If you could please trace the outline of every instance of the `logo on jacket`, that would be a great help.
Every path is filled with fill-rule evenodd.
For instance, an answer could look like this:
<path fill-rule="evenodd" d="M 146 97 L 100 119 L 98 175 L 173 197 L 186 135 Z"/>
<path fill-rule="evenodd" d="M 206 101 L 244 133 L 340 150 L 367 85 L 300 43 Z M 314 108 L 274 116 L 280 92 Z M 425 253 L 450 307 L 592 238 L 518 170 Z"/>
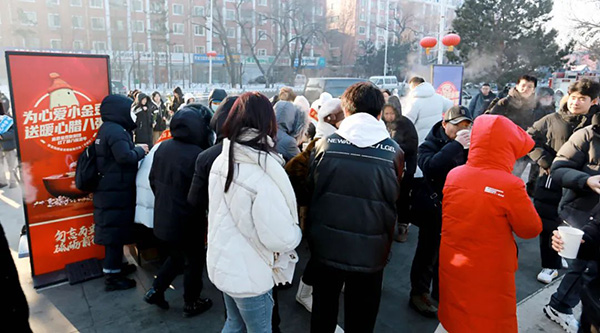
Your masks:
<path fill-rule="evenodd" d="M 504 197 L 504 191 L 490 187 L 485 187 L 484 192 L 487 193 L 501 197 Z"/>

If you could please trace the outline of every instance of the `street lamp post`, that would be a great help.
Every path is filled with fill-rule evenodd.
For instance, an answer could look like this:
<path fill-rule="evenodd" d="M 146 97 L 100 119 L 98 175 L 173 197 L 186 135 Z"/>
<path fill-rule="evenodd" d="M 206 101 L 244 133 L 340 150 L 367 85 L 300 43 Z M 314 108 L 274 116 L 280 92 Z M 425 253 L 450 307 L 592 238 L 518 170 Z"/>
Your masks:
<path fill-rule="evenodd" d="M 208 18 L 208 31 L 209 29 L 207 36 L 207 46 L 208 52 L 212 52 L 212 48 L 213 26 L 213 0 L 210 0 L 209 5 L 210 14 Z M 208 84 L 211 85 L 212 83 L 212 56 L 209 56 L 209 79 Z"/>
<path fill-rule="evenodd" d="M 387 0 L 386 3 L 386 18 L 385 39 L 385 43 L 384 62 L 384 66 L 383 75 L 385 76 L 387 75 L 388 65 L 387 61 L 388 59 L 388 53 L 389 33 L 389 6 L 390 8 L 389 0 Z"/>
<path fill-rule="evenodd" d="M 444 33 L 446 22 L 446 0 L 440 0 L 440 20 L 439 31 L 438 40 L 442 41 L 441 40 Z M 443 65 L 444 53 L 444 47 L 441 42 L 438 45 L 438 54 L 437 63 L 441 65 L 442 63 Z"/>

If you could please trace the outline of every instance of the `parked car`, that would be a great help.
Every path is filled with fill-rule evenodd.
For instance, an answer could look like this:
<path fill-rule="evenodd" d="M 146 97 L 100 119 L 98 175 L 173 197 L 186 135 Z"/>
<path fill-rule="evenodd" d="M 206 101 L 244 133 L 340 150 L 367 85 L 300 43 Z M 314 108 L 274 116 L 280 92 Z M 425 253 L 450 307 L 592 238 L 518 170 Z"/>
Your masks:
<path fill-rule="evenodd" d="M 308 100 L 311 103 L 318 99 L 323 92 L 328 92 L 334 97 L 340 97 L 348 87 L 355 83 L 360 82 L 364 82 L 368 80 L 357 78 L 333 77 L 327 78 L 310 78 L 307 82 L 306 86 L 304 90 L 304 95 Z"/>
<path fill-rule="evenodd" d="M 406 95 L 406 91 L 408 86 L 406 82 L 400 81 L 397 80 L 396 76 L 371 76 L 368 80 L 382 89 L 387 89 L 401 96 Z"/>
<path fill-rule="evenodd" d="M 115 94 L 125 95 L 126 96 L 128 92 L 128 90 L 121 82 L 117 81 L 111 81 L 112 87 L 112 93 Z"/>

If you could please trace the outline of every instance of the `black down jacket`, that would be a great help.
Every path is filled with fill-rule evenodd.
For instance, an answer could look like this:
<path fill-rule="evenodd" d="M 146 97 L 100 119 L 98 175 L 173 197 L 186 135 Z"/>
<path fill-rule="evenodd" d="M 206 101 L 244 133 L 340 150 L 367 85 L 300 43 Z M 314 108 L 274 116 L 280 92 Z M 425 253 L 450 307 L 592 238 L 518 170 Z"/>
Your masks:
<path fill-rule="evenodd" d="M 196 239 L 203 234 L 206 227 L 206 216 L 189 204 L 187 198 L 194 173 L 195 163 L 198 156 L 202 151 L 210 146 L 214 139 L 213 133 L 209 126 L 212 112 L 204 106 L 197 104 L 192 104 L 184 107 L 173 116 L 170 124 L 170 128 L 173 139 L 164 141 L 155 152 L 153 163 L 149 176 L 150 185 L 155 196 L 154 215 L 154 235 L 161 240 L 172 242 L 178 242 L 186 240 Z"/>
<path fill-rule="evenodd" d="M 535 122 L 527 131 L 529 135 L 535 140 L 535 146 L 528 156 L 540 166 L 540 173 L 536 183 L 534 195 L 534 205 L 543 222 L 544 228 L 548 230 L 554 230 L 558 225 L 560 221 L 557 220 L 558 214 L 558 206 L 562 196 L 562 188 L 559 183 L 547 174 L 545 170 L 549 170 L 556 155 L 558 150 L 566 143 L 574 132 L 583 128 L 591 124 L 592 116 L 597 113 L 600 108 L 597 106 L 593 106 L 587 115 L 576 115 L 570 114 L 565 105 L 558 111 L 548 115 Z"/>
<path fill-rule="evenodd" d="M 587 185 L 587 179 L 591 176 L 600 175 L 600 115 L 596 114 L 593 118 L 592 125 L 585 128 L 574 133 L 571 137 L 561 148 L 558 152 L 555 160 L 552 165 L 551 172 L 551 176 L 564 188 L 563 195 L 560 202 L 558 212 L 560 218 L 566 221 L 571 225 L 577 228 L 581 228 L 589 222 L 590 212 L 598 203 L 599 199 L 599 195 L 591 190 Z"/>
<path fill-rule="evenodd" d="M 137 99 L 141 102 L 134 109 L 134 113 L 136 116 L 136 127 L 134 132 L 135 136 L 134 137 L 135 143 L 146 144 L 151 148 L 153 144 L 153 111 L 155 110 L 156 106 L 150 101 L 150 97 L 142 93 L 140 93 Z M 146 98 L 146 105 L 142 105 L 142 101 Z"/>
<path fill-rule="evenodd" d="M 95 229 L 95 243 L 102 245 L 119 245 L 133 243 L 133 229 L 136 201 L 136 186 L 135 181 L 138 168 L 138 162 L 146 155 L 142 148 L 134 146 L 131 131 L 136 127 L 130 115 L 131 100 L 123 96 L 117 95 L 109 95 L 101 103 L 100 111 L 103 123 L 99 130 L 95 143 L 98 170 L 103 175 L 93 196 Z"/>
<path fill-rule="evenodd" d="M 399 183 L 402 176 L 404 165 L 404 154 L 396 142 L 389 138 L 369 147 L 359 148 L 336 133 L 317 142 L 310 165 L 309 174 L 309 186 L 314 189 L 308 215 L 308 239 L 312 258 L 328 266 L 347 271 L 373 273 L 381 270 L 385 267 L 390 252 L 394 227 L 397 217 L 397 203 L 400 193 Z"/>

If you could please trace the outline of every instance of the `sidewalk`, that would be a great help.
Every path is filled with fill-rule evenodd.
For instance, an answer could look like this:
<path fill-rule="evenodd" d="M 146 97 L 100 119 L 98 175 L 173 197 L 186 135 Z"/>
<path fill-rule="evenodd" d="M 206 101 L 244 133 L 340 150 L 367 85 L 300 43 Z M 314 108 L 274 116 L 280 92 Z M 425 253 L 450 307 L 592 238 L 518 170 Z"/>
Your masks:
<path fill-rule="evenodd" d="M 564 330 L 557 324 L 546 317 L 542 310 L 544 306 L 548 303 L 551 296 L 556 290 L 562 280 L 562 276 L 518 303 L 517 312 L 519 323 L 519 332 L 522 333 L 545 332 L 564 332 Z M 574 310 L 576 318 L 579 318 L 581 311 L 581 303 Z"/>

